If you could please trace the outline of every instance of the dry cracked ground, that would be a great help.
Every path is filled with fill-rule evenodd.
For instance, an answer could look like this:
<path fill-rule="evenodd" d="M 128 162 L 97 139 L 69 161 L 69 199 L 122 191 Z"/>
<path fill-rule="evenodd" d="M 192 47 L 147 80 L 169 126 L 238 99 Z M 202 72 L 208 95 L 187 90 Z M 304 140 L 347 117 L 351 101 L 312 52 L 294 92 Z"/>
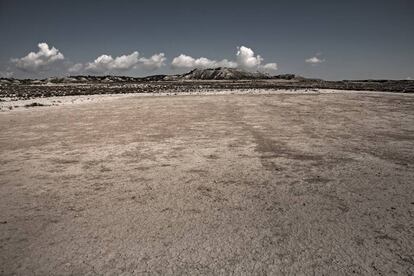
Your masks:
<path fill-rule="evenodd" d="M 0 113 L 0 275 L 129 275 L 164 274 L 279 275 L 414 275 L 414 96 L 401 94 L 344 92 L 340 93 L 150 97 L 131 97 L 102 102 L 54 107 L 38 107 L 20 111 Z"/>

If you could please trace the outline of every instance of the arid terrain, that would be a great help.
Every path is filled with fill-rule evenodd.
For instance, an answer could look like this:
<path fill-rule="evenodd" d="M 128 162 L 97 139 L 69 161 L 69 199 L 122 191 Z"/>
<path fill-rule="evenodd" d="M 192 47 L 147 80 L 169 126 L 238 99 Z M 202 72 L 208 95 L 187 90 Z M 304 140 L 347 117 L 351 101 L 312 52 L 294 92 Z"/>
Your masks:
<path fill-rule="evenodd" d="M 311 91 L 322 89 L 373 91 L 408 93 L 414 93 L 414 80 L 352 80 L 330 81 L 306 78 L 293 74 L 287 74 L 271 76 L 260 72 L 251 72 L 229 68 L 220 67 L 209 69 L 195 69 L 187 73 L 175 75 L 156 75 L 144 77 L 112 76 L 85 76 L 53 77 L 45 79 L 26 79 L 0 78 L 0 102 L 6 100 L 25 100 L 39 98 L 62 96 L 97 95 L 107 94 L 152 93 L 163 93 L 174 94 L 208 92 L 229 91 L 237 92 L 249 90 L 283 90 L 296 91 L 300 90 Z"/>
<path fill-rule="evenodd" d="M 0 119 L 0 275 L 195 275 L 199 274 L 244 275 L 414 275 L 414 94 L 401 93 L 342 91 L 281 90 L 270 93 L 239 93 L 235 88 L 218 95 L 198 95 L 166 93 L 173 96 L 134 95 L 112 96 L 57 97 L 44 106 L 32 105 L 46 99 L 37 96 L 4 92 Z M 61 91 L 58 86 L 39 87 L 39 91 Z"/>

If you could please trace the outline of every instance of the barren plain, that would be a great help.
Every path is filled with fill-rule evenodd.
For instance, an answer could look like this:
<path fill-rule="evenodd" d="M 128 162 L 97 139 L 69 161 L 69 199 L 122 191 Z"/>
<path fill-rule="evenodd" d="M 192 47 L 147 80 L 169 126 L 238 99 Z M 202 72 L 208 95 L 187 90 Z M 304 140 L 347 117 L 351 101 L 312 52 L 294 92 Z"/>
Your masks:
<path fill-rule="evenodd" d="M 401 93 L 345 92 L 326 93 L 297 91 L 293 93 L 203 95 L 150 96 L 146 97 L 130 95 L 85 103 L 4 110 L 0 114 L 0 275 L 184 275 L 211 274 L 232 275 L 414 275 L 414 95 Z"/>

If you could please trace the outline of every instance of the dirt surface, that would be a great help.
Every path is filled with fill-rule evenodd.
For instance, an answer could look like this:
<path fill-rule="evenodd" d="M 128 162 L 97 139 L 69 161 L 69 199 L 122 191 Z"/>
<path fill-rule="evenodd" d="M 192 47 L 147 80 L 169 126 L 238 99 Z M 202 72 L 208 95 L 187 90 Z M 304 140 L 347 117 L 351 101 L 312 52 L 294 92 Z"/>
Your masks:
<path fill-rule="evenodd" d="M 31 108 L 0 113 L 0 275 L 52 275 L 233 274 L 256 275 L 262 274 L 345 275 L 414 275 L 414 94 L 354 93 L 316 94 L 235 95 L 154 97 L 127 97 L 93 103 Z"/>

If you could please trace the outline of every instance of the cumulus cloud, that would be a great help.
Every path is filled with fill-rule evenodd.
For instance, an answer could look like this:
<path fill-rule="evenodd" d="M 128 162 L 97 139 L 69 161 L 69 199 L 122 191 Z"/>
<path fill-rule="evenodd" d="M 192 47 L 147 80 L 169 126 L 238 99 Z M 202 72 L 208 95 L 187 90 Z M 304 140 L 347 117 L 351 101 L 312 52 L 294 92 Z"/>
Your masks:
<path fill-rule="evenodd" d="M 158 53 L 160 54 L 155 54 L 148 58 L 143 57 L 139 59 L 140 65 L 143 69 L 150 71 L 152 71 L 160 68 L 165 65 L 166 58 L 164 53 Z"/>
<path fill-rule="evenodd" d="M 172 68 L 203 68 L 226 67 L 234 68 L 238 67 L 251 70 L 253 69 L 257 70 L 261 70 L 268 71 L 277 70 L 277 63 L 272 63 L 262 64 L 263 58 L 259 55 L 255 55 L 253 50 L 245 46 L 237 47 L 236 61 L 230 61 L 226 59 L 220 60 L 222 61 L 212 60 L 204 57 L 196 58 L 183 54 L 180 55 L 174 58 L 171 63 Z"/>
<path fill-rule="evenodd" d="M 263 58 L 259 55 L 255 55 L 254 51 L 250 48 L 243 46 L 239 47 L 236 55 L 237 57 L 237 62 L 239 66 L 240 67 L 246 69 L 256 69 L 268 71 L 274 71 L 278 69 L 277 65 L 276 63 L 272 63 L 262 64 L 263 60 Z"/>
<path fill-rule="evenodd" d="M 138 62 L 139 53 L 136 51 L 128 55 L 124 55 L 114 58 L 110 55 L 103 54 L 97 58 L 92 62 L 90 62 L 86 65 L 85 70 L 97 73 L 102 73 L 116 71 L 126 71 L 131 69 L 135 67 Z"/>
<path fill-rule="evenodd" d="M 189 68 L 194 67 L 195 63 L 195 59 L 193 57 L 182 54 L 177 57 L 176 57 L 172 60 L 171 64 L 173 68 Z"/>
<path fill-rule="evenodd" d="M 272 71 L 272 70 L 276 71 L 278 68 L 276 63 L 266 63 L 268 64 L 260 65 L 259 68 L 260 69 L 267 71 Z"/>
<path fill-rule="evenodd" d="M 317 54 L 316 56 L 306 59 L 305 62 L 313 65 L 316 65 L 324 62 L 325 60 L 319 57 L 320 55 L 321 54 Z"/>
<path fill-rule="evenodd" d="M 38 52 L 31 52 L 24 57 L 11 59 L 14 69 L 17 68 L 23 71 L 28 75 L 48 72 L 51 74 L 69 73 L 70 74 L 82 74 L 86 73 L 99 74 L 122 73 L 134 69 L 139 69 L 147 71 L 153 71 L 165 66 L 167 58 L 164 53 L 157 53 L 149 57 L 141 56 L 139 52 L 135 51 L 131 53 L 113 57 L 112 55 L 106 54 L 99 55 L 97 58 L 90 62 L 74 63 L 66 59 L 60 51 L 54 47 L 50 47 L 47 43 L 43 42 L 38 44 Z M 260 55 L 255 53 L 252 49 L 245 46 L 238 47 L 233 60 L 224 59 L 220 60 L 211 59 L 204 57 L 195 58 L 189 55 L 181 54 L 173 59 L 171 63 L 171 68 L 182 68 L 186 69 L 197 68 L 212 68 L 219 67 L 240 68 L 249 70 L 274 71 L 278 69 L 277 63 L 263 63 L 263 59 Z M 0 76 L 10 76 L 10 73 L 1 72 Z"/>
<path fill-rule="evenodd" d="M 148 71 L 152 71 L 160 68 L 165 65 L 166 58 L 164 53 L 154 54 L 149 58 L 143 57 L 139 57 L 139 52 L 135 51 L 128 55 L 122 55 L 114 58 L 110 55 L 104 54 L 97 57 L 94 61 L 90 62 L 84 64 L 80 63 L 75 64 L 69 68 L 68 67 L 68 72 L 73 73 L 79 73 L 83 71 L 93 73 L 99 74 L 106 73 L 115 73 L 128 71 L 132 69 L 139 68 Z"/>
<path fill-rule="evenodd" d="M 240 67 L 242 67 L 248 69 L 254 68 L 259 66 L 263 60 L 263 58 L 259 55 L 255 56 L 253 50 L 247 47 L 243 46 L 239 47 L 236 55 L 237 57 L 237 61 Z"/>
<path fill-rule="evenodd" d="M 237 67 L 237 63 L 224 59 L 220 61 L 213 60 L 207 59 L 209 58 L 201 57 L 196 59 L 190 56 L 183 54 L 182 54 L 177 57 L 176 57 L 172 60 L 171 64 L 173 68 L 203 68 L 224 67 L 233 67 L 231 68 Z"/>
<path fill-rule="evenodd" d="M 29 72 L 46 71 L 51 69 L 50 66 L 55 63 L 64 59 L 64 55 L 57 49 L 54 47 L 50 48 L 48 44 L 43 42 L 38 44 L 39 52 L 31 52 L 25 56 L 21 58 L 14 58 L 10 60 L 14 63 L 17 68 Z"/>

